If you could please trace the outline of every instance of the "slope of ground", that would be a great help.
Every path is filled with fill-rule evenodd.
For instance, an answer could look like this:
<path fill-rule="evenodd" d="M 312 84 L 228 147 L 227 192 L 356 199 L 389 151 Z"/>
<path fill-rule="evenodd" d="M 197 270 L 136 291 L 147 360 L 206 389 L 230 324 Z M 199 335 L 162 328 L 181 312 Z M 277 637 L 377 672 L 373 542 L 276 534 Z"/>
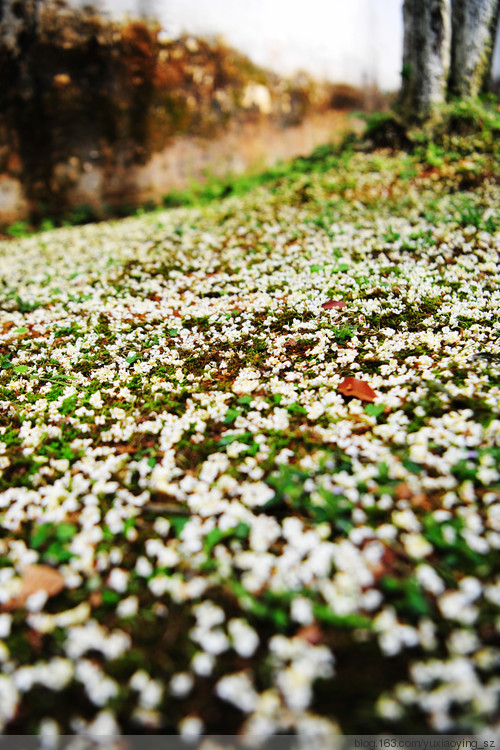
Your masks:
<path fill-rule="evenodd" d="M 264 187 L 200 207 L 172 209 L 118 222 L 48 232 L 1 244 L 0 515 L 0 724 L 7 733 L 330 733 L 487 731 L 498 722 L 500 598 L 500 373 L 498 160 L 489 139 L 474 135 L 455 140 L 448 151 L 428 143 L 416 154 L 321 150 Z"/>

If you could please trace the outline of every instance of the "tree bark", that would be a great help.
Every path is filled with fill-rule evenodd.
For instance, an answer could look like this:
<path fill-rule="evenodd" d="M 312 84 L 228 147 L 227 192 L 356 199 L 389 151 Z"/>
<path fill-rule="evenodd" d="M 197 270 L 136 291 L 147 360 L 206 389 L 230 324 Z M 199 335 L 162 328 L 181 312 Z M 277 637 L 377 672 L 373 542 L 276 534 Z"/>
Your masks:
<path fill-rule="evenodd" d="M 404 23 L 403 68 L 402 74 L 403 80 L 401 102 L 403 114 L 407 120 L 422 120 L 432 116 L 433 110 L 446 101 L 447 85 L 451 60 L 451 0 L 405 0 L 403 8 Z"/>
<path fill-rule="evenodd" d="M 461 97 L 476 96 L 488 87 L 491 75 L 492 56 L 500 6 L 499 0 L 453 0 L 452 17 L 452 23 L 453 35 L 451 69 L 449 88 L 452 94 Z"/>

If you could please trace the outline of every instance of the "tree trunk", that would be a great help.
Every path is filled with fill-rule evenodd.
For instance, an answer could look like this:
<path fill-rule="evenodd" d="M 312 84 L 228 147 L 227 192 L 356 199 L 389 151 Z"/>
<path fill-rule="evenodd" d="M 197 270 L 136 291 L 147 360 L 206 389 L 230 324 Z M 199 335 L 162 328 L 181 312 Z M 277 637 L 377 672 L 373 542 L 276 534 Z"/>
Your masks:
<path fill-rule="evenodd" d="M 500 4 L 498 0 L 453 0 L 452 21 L 453 35 L 450 86 L 450 92 L 458 97 L 476 96 L 487 88 L 490 81 L 492 58 Z"/>
<path fill-rule="evenodd" d="M 403 69 L 402 73 L 403 81 L 401 100 L 403 114 L 407 120 L 422 120 L 432 116 L 433 110 L 445 101 L 451 56 L 451 0 L 405 0 L 403 8 L 404 26 Z"/>

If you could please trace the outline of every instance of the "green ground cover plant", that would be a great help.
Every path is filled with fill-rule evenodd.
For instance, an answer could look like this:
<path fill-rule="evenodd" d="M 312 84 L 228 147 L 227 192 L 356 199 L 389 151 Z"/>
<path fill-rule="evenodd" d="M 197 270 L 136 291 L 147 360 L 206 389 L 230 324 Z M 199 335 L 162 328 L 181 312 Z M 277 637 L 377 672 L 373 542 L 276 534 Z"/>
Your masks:
<path fill-rule="evenodd" d="M 3 733 L 248 734 L 450 733 L 494 731 L 499 711 L 500 550 L 500 210 L 498 154 L 493 134 L 498 114 L 462 129 L 414 137 L 414 151 L 368 147 L 377 127 L 342 151 L 325 148 L 240 192 L 119 221 L 56 229 L 0 243 L 0 722 Z M 343 396 L 346 377 L 362 381 L 374 397 Z"/>

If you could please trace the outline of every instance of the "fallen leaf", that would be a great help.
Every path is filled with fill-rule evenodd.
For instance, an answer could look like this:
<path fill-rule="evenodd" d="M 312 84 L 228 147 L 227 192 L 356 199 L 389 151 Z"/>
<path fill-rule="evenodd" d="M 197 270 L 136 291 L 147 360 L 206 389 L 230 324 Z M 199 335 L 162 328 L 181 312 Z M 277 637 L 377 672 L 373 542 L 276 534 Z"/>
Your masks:
<path fill-rule="evenodd" d="M 389 575 L 394 571 L 397 559 L 397 554 L 391 548 L 384 546 L 384 551 L 382 557 L 370 564 L 370 572 L 374 575 L 377 580 L 383 576 Z"/>
<path fill-rule="evenodd" d="M 412 505 L 418 507 L 428 510 L 431 508 L 431 504 L 426 494 L 424 493 L 420 493 L 414 494 L 410 488 L 406 483 L 402 482 L 395 486 L 395 495 L 398 500 L 410 500 Z"/>
<path fill-rule="evenodd" d="M 313 623 L 314 624 L 307 625 L 300 628 L 296 635 L 312 645 L 316 645 L 322 641 L 323 637 L 323 632 L 317 624 Z"/>
<path fill-rule="evenodd" d="M 342 300 L 328 300 L 328 301 L 323 304 L 322 303 L 322 308 L 326 310 L 334 308 L 336 308 L 340 309 L 346 307 L 346 303 Z"/>
<path fill-rule="evenodd" d="M 344 396 L 355 397 L 363 401 L 367 401 L 371 402 L 375 400 L 377 394 L 375 392 L 369 385 L 369 384 L 359 379 L 351 377 L 346 377 L 338 387 L 339 392 Z"/>
<path fill-rule="evenodd" d="M 57 595 L 64 587 L 65 583 L 63 575 L 57 570 L 47 565 L 41 564 L 32 564 L 26 566 L 23 571 L 21 580 L 21 584 L 18 595 L 6 603 L 5 607 L 9 609 L 14 609 L 23 607 L 30 596 L 35 593 L 41 590 L 45 592 L 48 597 Z"/>
<path fill-rule="evenodd" d="M 411 498 L 411 504 L 416 507 L 421 508 L 427 511 L 431 510 L 432 506 L 430 501 L 425 493 L 418 493 Z"/>
<path fill-rule="evenodd" d="M 41 651 L 43 644 L 43 635 L 37 631 L 30 628 L 26 633 L 26 639 L 30 645 L 33 650 L 37 652 L 37 653 Z"/>
<path fill-rule="evenodd" d="M 95 590 L 90 594 L 89 599 L 89 603 L 92 608 L 94 608 L 99 607 L 102 602 L 102 595 L 101 591 Z"/>
<path fill-rule="evenodd" d="M 413 495 L 413 493 L 409 486 L 405 483 L 399 483 L 395 488 L 395 494 L 398 499 L 402 499 L 406 500 L 410 499 Z"/>
<path fill-rule="evenodd" d="M 34 593 L 41 590 L 45 591 L 49 597 L 57 594 L 63 589 L 65 584 L 63 575 L 57 570 L 47 565 L 41 564 L 33 564 L 25 567 L 23 572 L 21 588 L 18 597 L 26 599 Z"/>

